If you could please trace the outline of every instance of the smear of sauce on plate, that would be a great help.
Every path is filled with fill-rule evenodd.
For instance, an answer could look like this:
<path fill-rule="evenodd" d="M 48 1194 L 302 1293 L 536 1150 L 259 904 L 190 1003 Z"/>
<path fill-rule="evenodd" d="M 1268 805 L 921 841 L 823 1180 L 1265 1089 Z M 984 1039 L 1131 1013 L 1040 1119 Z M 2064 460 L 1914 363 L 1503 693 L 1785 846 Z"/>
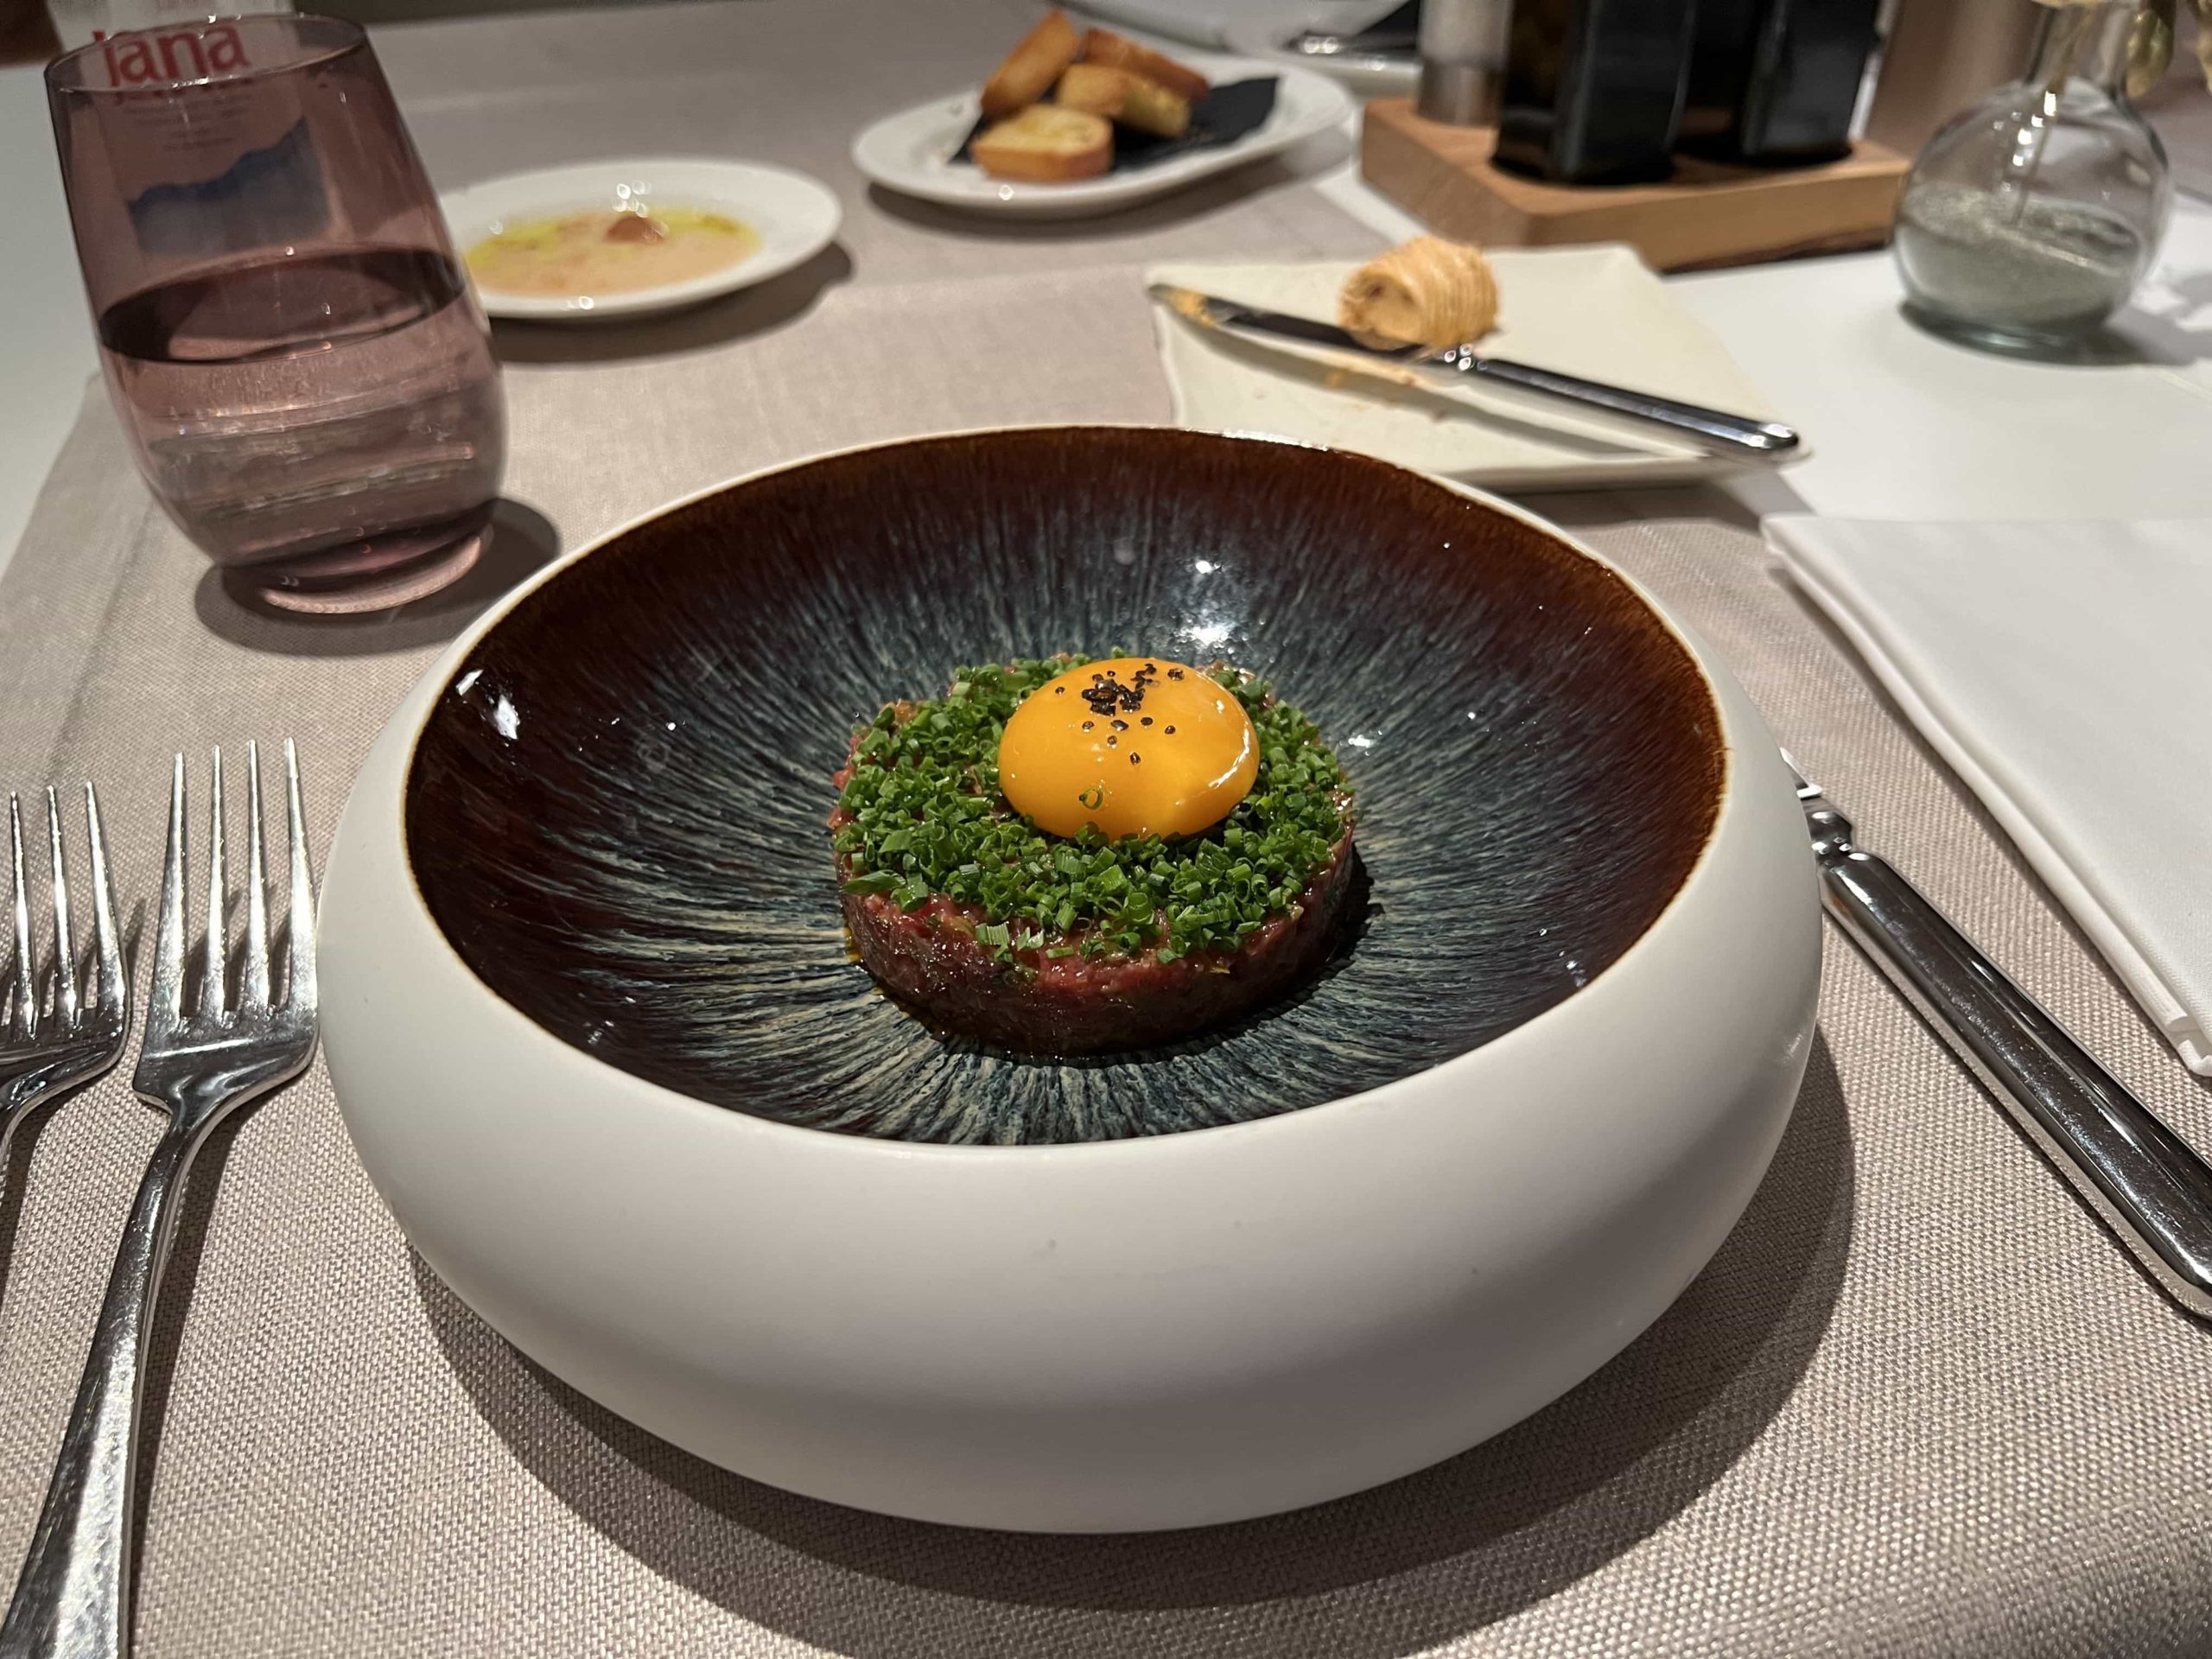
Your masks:
<path fill-rule="evenodd" d="M 466 264 L 480 288 L 519 296 L 575 296 L 630 292 L 685 281 L 728 268 L 758 251 L 761 239 L 753 228 L 729 216 L 690 207 L 658 205 L 650 209 L 589 211 L 507 224 L 467 251 Z"/>

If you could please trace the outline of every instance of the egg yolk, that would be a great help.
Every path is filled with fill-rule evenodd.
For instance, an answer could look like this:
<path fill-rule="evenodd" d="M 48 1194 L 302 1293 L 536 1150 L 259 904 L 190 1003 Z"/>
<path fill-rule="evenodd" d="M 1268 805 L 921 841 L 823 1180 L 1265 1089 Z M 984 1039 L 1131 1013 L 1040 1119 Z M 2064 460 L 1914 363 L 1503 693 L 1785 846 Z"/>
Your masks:
<path fill-rule="evenodd" d="M 998 760 L 1001 790 L 1013 806 L 1048 834 L 1070 837 L 1091 823 L 1110 840 L 1141 836 L 1167 837 L 1196 834 L 1224 818 L 1250 791 L 1258 771 L 1256 741 L 1251 722 L 1236 697 L 1197 668 L 1157 658 L 1128 658 L 1089 664 L 1061 674 L 1028 696 L 1016 709 L 1003 730 Z"/>

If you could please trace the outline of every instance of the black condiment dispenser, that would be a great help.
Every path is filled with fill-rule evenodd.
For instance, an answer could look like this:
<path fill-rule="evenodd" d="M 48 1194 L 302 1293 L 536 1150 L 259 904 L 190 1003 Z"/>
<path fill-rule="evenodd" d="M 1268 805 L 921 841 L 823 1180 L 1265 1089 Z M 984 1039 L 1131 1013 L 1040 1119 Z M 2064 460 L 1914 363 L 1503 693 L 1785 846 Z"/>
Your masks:
<path fill-rule="evenodd" d="M 1684 90 L 1692 27 L 1692 0 L 1514 0 L 1494 160 L 1505 168 L 1559 182 L 1598 185 L 1649 181 L 1668 176 Z"/>
<path fill-rule="evenodd" d="M 1849 152 L 1851 121 L 1877 35 L 1878 0 L 1698 0 L 1680 146 L 1687 153 L 1726 162 L 1769 165 L 1803 165 L 1838 159 Z"/>

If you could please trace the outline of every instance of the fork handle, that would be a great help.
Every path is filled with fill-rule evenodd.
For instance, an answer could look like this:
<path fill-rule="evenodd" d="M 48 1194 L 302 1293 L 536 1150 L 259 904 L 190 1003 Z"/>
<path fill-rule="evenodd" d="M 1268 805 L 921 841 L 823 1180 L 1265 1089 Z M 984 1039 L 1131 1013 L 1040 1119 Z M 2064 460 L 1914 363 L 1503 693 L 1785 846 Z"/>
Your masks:
<path fill-rule="evenodd" d="M 28 1554 L 0 1631 L 0 1659 L 122 1659 L 129 1647 L 131 1554 L 130 1537 L 137 1421 L 148 1338 L 183 1179 L 200 1135 L 174 1124 L 166 1129 L 149 1160 L 126 1223 L 69 1422 Z"/>
<path fill-rule="evenodd" d="M 1965 938 L 1895 869 L 1871 854 L 1829 848 L 1821 856 L 1825 908 L 1972 1073 L 2146 1271 L 2182 1307 L 2201 1317 L 2212 1317 L 2212 1166 L 2113 1077 L 2037 1003 Z"/>

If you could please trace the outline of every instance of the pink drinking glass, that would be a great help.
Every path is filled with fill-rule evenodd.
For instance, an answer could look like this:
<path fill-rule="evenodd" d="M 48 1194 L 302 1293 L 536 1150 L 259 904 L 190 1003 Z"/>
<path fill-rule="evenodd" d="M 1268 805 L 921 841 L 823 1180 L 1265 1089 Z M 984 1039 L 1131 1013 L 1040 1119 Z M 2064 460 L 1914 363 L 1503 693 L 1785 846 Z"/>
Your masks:
<path fill-rule="evenodd" d="M 61 167 L 106 382 L 143 475 L 169 516 L 214 562 L 243 572 L 270 602 L 295 610 L 344 613 L 386 608 L 443 588 L 474 563 L 486 540 L 505 457 L 505 410 L 486 324 L 457 261 L 428 180 L 366 39 L 354 24 L 314 16 L 219 17 L 113 35 L 60 58 L 46 72 Z"/>

